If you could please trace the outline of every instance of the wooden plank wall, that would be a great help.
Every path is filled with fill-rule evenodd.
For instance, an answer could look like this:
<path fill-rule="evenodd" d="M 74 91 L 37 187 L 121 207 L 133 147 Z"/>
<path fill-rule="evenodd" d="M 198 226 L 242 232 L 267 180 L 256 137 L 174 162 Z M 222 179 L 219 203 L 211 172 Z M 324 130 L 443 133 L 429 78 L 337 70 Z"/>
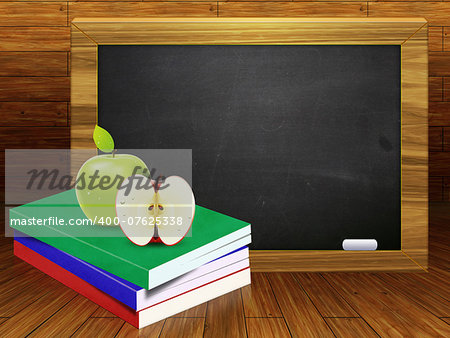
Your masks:
<path fill-rule="evenodd" d="M 240 17 L 249 16 L 311 16 L 344 17 L 418 16 L 428 18 L 430 25 L 429 38 L 430 112 L 429 116 L 430 162 L 430 199 L 435 201 L 450 200 L 450 0 L 439 1 L 293 1 L 149 1 L 9 1 L 0 0 L 0 133 L 1 166 L 3 166 L 3 150 L 7 148 L 69 148 L 70 111 L 69 106 L 70 94 L 70 67 L 69 63 L 70 43 L 69 23 L 75 17 L 132 17 L 177 16 Z M 1 189 L 4 185 L 3 167 L 1 168 Z"/>

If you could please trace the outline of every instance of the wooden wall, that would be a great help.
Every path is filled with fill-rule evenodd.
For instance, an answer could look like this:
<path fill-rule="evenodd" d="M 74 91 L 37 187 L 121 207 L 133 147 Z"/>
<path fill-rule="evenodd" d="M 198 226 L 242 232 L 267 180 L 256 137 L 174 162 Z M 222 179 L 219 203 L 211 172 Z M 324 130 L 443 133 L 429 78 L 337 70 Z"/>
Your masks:
<path fill-rule="evenodd" d="M 304 16 L 351 17 L 412 16 L 425 17 L 429 22 L 429 58 L 430 92 L 429 96 L 430 182 L 430 200 L 450 200 L 450 0 L 438 2 L 434 1 L 332 1 L 195 1 L 83 1 L 0 1 L 0 146 L 2 151 L 0 167 L 4 164 L 3 148 L 69 148 L 70 108 L 70 66 L 69 62 L 70 44 L 69 22 L 75 17 L 131 17 L 176 16 L 240 17 L 249 16 Z M 1 181 L 4 185 L 3 167 Z"/>

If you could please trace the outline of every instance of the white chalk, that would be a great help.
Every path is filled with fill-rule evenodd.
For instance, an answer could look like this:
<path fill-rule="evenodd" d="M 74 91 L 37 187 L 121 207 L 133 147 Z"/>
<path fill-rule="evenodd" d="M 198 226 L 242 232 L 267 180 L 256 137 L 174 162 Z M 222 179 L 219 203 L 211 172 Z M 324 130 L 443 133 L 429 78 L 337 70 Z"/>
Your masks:
<path fill-rule="evenodd" d="M 342 246 L 344 250 L 376 250 L 377 248 L 377 241 L 374 239 L 346 239 L 342 242 Z"/>

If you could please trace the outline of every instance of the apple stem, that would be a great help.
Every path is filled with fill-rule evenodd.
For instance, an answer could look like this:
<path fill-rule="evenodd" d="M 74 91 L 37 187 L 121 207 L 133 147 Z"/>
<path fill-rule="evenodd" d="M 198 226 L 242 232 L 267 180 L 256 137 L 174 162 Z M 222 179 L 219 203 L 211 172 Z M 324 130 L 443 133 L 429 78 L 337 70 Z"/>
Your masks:
<path fill-rule="evenodd" d="M 114 159 L 115 155 L 115 154 L 117 151 L 115 148 L 112 152 L 112 156 Z"/>

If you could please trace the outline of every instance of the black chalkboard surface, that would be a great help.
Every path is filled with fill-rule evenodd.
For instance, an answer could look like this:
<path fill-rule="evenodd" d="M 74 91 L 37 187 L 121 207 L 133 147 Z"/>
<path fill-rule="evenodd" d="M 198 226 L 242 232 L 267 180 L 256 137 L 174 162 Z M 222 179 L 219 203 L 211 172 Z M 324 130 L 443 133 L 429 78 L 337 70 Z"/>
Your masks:
<path fill-rule="evenodd" d="M 193 187 L 197 204 L 250 222 L 252 226 L 252 249 L 341 249 L 343 239 L 376 239 L 380 250 L 400 250 L 400 46 L 152 46 L 101 45 L 98 49 L 98 67 L 99 124 L 111 132 L 118 148 L 191 148 L 193 158 Z"/>

